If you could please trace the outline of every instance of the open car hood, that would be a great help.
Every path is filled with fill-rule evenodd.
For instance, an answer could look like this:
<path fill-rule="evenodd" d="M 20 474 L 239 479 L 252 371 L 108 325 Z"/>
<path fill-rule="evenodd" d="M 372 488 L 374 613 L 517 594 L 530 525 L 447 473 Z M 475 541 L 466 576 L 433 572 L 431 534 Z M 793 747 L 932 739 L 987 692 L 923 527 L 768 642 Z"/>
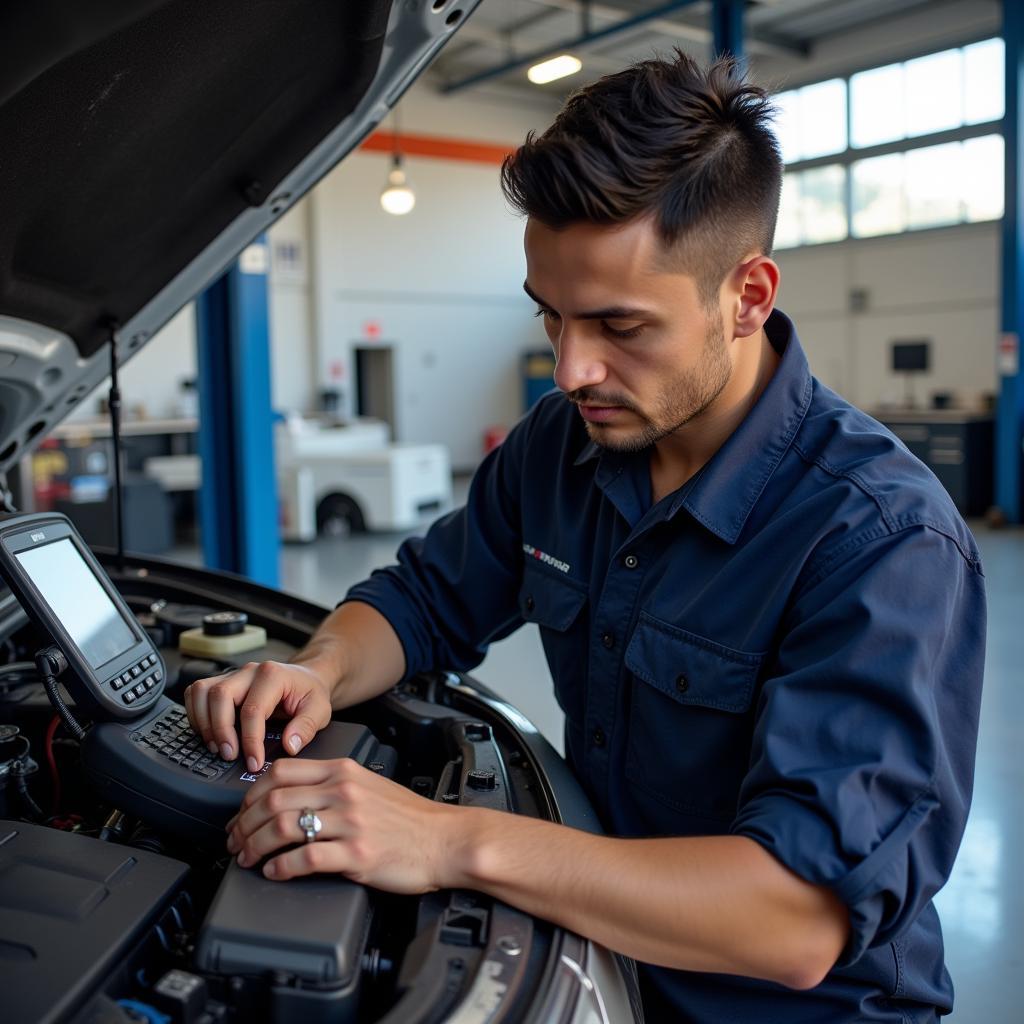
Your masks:
<path fill-rule="evenodd" d="M 221 274 L 234 258 L 374 129 L 480 0 L 95 0 L 39 0 L 0 6 L 0 269 L 0 473 L 20 459 L 108 375 L 110 331 L 117 331 L 121 361 L 136 353 L 171 316 Z"/>

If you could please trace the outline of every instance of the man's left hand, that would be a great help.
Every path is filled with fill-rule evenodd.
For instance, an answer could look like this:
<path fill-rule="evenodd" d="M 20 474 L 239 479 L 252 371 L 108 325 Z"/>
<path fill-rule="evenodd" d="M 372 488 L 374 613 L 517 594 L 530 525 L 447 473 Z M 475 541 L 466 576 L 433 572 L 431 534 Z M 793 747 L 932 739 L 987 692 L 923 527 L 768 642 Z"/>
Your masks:
<path fill-rule="evenodd" d="M 227 848 L 243 867 L 251 866 L 285 847 L 304 844 L 269 858 L 262 869 L 266 877 L 279 880 L 320 872 L 336 872 L 358 882 L 395 893 L 416 894 L 450 886 L 443 869 L 451 863 L 452 843 L 456 831 L 452 819 L 459 810 L 419 796 L 393 781 L 369 771 L 350 758 L 324 761 L 300 759 L 279 759 L 248 792 L 237 815 L 227 824 Z M 298 818 L 308 808 L 318 816 L 323 826 L 316 839 L 307 843 Z"/>

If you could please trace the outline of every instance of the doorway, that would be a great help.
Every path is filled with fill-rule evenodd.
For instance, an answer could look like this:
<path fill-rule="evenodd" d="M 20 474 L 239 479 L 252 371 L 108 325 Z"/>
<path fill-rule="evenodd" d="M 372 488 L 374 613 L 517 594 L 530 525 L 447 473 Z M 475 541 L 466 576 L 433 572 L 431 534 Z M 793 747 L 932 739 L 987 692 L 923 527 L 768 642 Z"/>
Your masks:
<path fill-rule="evenodd" d="M 395 440 L 395 408 L 393 350 L 391 346 L 377 344 L 373 346 L 355 346 L 355 411 L 357 416 L 374 418 L 387 423 L 391 439 Z"/>

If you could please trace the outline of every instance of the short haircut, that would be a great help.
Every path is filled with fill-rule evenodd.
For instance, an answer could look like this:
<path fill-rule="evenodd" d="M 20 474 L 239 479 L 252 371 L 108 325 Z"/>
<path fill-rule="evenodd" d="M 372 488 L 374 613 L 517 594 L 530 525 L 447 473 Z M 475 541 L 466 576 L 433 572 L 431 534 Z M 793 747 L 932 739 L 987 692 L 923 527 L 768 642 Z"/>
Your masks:
<path fill-rule="evenodd" d="M 720 285 L 733 266 L 751 252 L 771 253 L 779 202 L 783 164 L 771 123 L 774 112 L 767 91 L 748 82 L 734 58 L 720 58 L 705 68 L 677 49 L 674 60 L 647 60 L 604 78 L 571 95 L 552 125 L 540 136 L 530 132 L 522 146 L 503 161 L 500 185 L 514 209 L 556 230 L 580 222 L 615 225 L 650 215 L 663 244 L 673 252 L 672 264 L 695 277 L 704 304 L 716 304 Z"/>

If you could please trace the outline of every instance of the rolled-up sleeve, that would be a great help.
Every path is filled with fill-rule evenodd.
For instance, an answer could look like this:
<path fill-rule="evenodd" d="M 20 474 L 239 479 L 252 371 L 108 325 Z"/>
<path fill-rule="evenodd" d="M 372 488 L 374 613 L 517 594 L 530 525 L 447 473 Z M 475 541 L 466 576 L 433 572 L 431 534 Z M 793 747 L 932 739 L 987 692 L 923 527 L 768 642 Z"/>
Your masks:
<path fill-rule="evenodd" d="M 520 533 L 520 468 L 530 431 L 529 418 L 515 427 L 501 446 L 488 455 L 475 474 L 465 506 L 438 520 L 424 537 L 411 538 L 400 546 L 396 564 L 374 571 L 368 579 L 349 589 L 343 601 L 359 601 L 375 607 L 394 627 L 405 653 L 407 677 L 425 670 L 440 668 L 463 670 L 474 668 L 483 658 L 489 643 L 508 635 L 523 622 L 515 602 L 523 563 Z"/>
<path fill-rule="evenodd" d="M 769 666 L 756 713 L 751 758 L 732 831 L 756 840 L 799 877 L 832 889 L 849 909 L 852 933 L 840 964 L 851 964 L 869 947 L 893 940 L 947 880 L 963 833 L 971 797 L 984 655 L 985 608 L 982 572 L 976 557 L 941 532 L 922 524 L 866 538 L 811 569 L 786 618 L 775 661 Z"/>

